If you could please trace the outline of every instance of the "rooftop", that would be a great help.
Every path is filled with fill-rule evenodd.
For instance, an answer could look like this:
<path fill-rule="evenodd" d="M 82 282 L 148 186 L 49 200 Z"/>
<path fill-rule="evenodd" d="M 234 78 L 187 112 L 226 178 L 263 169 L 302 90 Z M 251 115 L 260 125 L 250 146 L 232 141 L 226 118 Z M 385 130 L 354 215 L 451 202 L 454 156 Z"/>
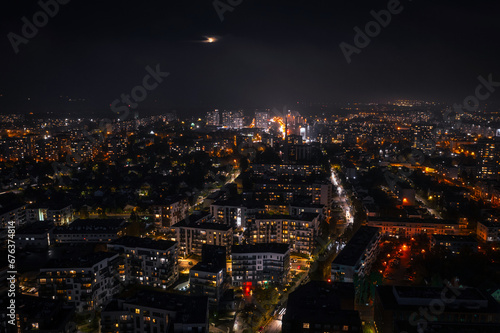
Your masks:
<path fill-rule="evenodd" d="M 495 301 L 492 297 L 476 288 L 466 288 L 460 289 L 456 288 L 432 287 L 396 286 L 381 286 L 377 286 L 377 292 L 384 309 L 388 310 L 393 309 L 397 309 L 401 311 L 412 311 L 422 306 L 428 306 L 434 300 L 442 298 L 443 291 L 445 291 L 447 298 L 451 299 L 452 294 L 455 298 L 452 302 L 446 305 L 446 311 L 453 312 L 500 312 L 500 304 Z"/>
<path fill-rule="evenodd" d="M 346 289 L 344 283 L 339 286 L 322 281 L 312 281 L 304 285 L 299 287 L 289 295 L 287 306 L 287 310 L 283 321 L 291 321 L 317 323 L 344 323 L 348 322 L 360 324 L 359 312 L 353 310 L 354 305 L 353 302 L 346 302 L 343 300 L 354 299 L 354 288 Z"/>
<path fill-rule="evenodd" d="M 283 254 L 287 253 L 289 250 L 289 244 L 273 243 L 257 243 L 259 244 L 245 245 L 232 245 L 232 254 L 247 253 L 263 253 L 267 252 Z"/>
<path fill-rule="evenodd" d="M 129 236 L 124 236 L 110 243 L 109 245 L 117 245 L 126 247 L 137 248 L 151 249 L 160 250 L 167 250 L 176 245 L 176 243 L 172 241 L 164 240 L 156 240 L 149 238 L 145 238 Z"/>
<path fill-rule="evenodd" d="M 297 216 L 290 215 L 274 214 L 256 214 L 255 217 L 256 220 L 267 220 L 271 219 L 275 220 L 282 219 L 288 220 L 305 221 L 311 222 L 312 221 L 320 215 L 317 213 L 312 213 L 304 212 Z"/>
<path fill-rule="evenodd" d="M 438 242 L 444 241 L 449 242 L 466 242 L 477 243 L 477 241 L 473 236 L 467 235 L 461 236 L 463 235 L 440 235 L 436 234 L 431 236 Z"/>
<path fill-rule="evenodd" d="M 403 218 L 383 217 L 369 217 L 368 222 L 381 222 L 398 223 L 402 223 L 425 224 L 430 224 L 459 225 L 458 221 L 451 220 L 437 219 L 431 219 L 409 218 Z"/>
<path fill-rule="evenodd" d="M 214 230 L 227 231 L 232 229 L 232 226 L 217 223 L 207 222 L 192 222 L 188 223 L 185 219 L 173 225 L 172 228 L 190 228 L 208 230 Z"/>
<path fill-rule="evenodd" d="M 162 292 L 141 290 L 135 294 L 135 296 L 125 299 L 119 299 L 112 302 L 105 308 L 103 312 L 108 311 L 112 311 L 123 310 L 120 304 L 129 304 L 133 306 L 140 306 L 150 308 L 154 308 L 162 310 L 172 311 L 178 313 L 172 318 L 176 318 L 172 320 L 177 323 L 205 323 L 208 319 L 208 298 L 204 296 L 189 296 Z"/>
<path fill-rule="evenodd" d="M 378 234 L 378 228 L 374 227 L 362 226 L 354 235 L 351 239 L 333 261 L 331 265 L 338 265 L 355 266 L 357 262 L 363 255 L 367 247 L 373 239 Z"/>
<path fill-rule="evenodd" d="M 114 233 L 118 231 L 126 226 L 126 221 L 123 219 L 77 219 L 72 223 L 68 226 L 55 227 L 54 232 L 55 234 L 78 233 L 97 233 L 110 232 Z"/>
<path fill-rule="evenodd" d="M 54 229 L 54 224 L 50 222 L 36 222 L 25 226 L 19 229 L 16 233 L 18 235 L 30 235 L 41 234 L 45 234 L 51 230 L 53 227 Z"/>
<path fill-rule="evenodd" d="M 57 259 L 53 259 L 49 260 L 45 266 L 41 270 L 45 269 L 62 268 L 70 268 L 74 269 L 83 268 L 89 268 L 102 261 L 108 259 L 118 256 L 118 254 L 109 252 L 96 252 L 80 257 L 66 257 Z"/>

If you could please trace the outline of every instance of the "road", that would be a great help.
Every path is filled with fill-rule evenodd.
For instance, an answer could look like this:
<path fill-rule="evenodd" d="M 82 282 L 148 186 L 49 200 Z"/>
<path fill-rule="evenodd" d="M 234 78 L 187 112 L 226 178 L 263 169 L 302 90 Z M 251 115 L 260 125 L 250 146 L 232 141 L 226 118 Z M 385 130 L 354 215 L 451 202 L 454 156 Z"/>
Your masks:
<path fill-rule="evenodd" d="M 424 206 L 430 214 L 434 216 L 438 219 L 442 219 L 442 217 L 439 212 L 434 209 L 430 208 L 429 205 L 426 200 L 419 196 L 420 195 L 415 195 L 416 199 L 420 202 L 421 202 L 422 206 Z"/>
<path fill-rule="evenodd" d="M 351 208 L 349 203 L 349 199 L 346 195 L 346 193 L 334 169 L 332 167 L 331 170 L 331 180 L 332 184 L 336 187 L 337 191 L 338 197 L 337 201 L 343 210 L 345 215 L 345 219 L 347 224 L 352 224 L 354 221 L 353 212 Z"/>
<path fill-rule="evenodd" d="M 280 333 L 282 330 L 282 324 L 283 314 L 278 314 L 272 319 L 264 329 L 263 332 L 268 333 Z"/>

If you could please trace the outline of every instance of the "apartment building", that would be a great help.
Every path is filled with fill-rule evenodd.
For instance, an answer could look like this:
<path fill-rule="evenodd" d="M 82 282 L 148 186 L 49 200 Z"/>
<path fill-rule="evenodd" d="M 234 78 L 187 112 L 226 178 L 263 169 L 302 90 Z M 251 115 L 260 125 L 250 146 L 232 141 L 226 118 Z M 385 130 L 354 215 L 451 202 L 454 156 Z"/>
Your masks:
<path fill-rule="evenodd" d="M 123 259 L 123 269 L 120 269 L 120 280 L 129 283 L 136 283 L 147 286 L 167 288 L 173 284 L 178 278 L 178 254 L 177 243 L 171 241 L 161 240 L 155 240 L 148 238 L 125 236 L 107 244 L 108 250 L 114 252 L 119 253 Z"/>
<path fill-rule="evenodd" d="M 190 269 L 189 278 L 190 291 L 192 295 L 207 296 L 209 300 L 210 305 L 214 306 L 218 305 L 224 293 L 228 288 L 227 277 L 226 248 L 222 246 L 207 245 L 203 245 L 202 250 L 202 260 L 200 262 Z"/>
<path fill-rule="evenodd" d="M 376 289 L 374 304 L 374 313 L 375 325 L 379 333 L 406 332 L 416 332 L 420 331 L 431 332 L 472 332 L 491 333 L 498 332 L 500 325 L 500 304 L 493 299 L 489 294 L 478 289 L 473 288 L 431 287 L 421 287 L 378 285 Z M 420 315 L 422 311 L 428 310 L 433 319 L 429 321 L 423 319 L 426 314 Z M 423 318 L 414 320 L 408 318 Z M 420 326 L 423 322 L 426 326 Z"/>
<path fill-rule="evenodd" d="M 123 235 L 127 224 L 124 219 L 76 219 L 74 222 L 67 226 L 56 227 L 53 231 L 55 242 L 59 244 L 68 243 L 105 242 L 110 242 L 117 239 Z"/>
<path fill-rule="evenodd" d="M 477 223 L 477 236 L 480 240 L 485 241 L 491 242 L 500 241 L 500 224 L 499 222 L 489 221 L 481 221 Z"/>
<path fill-rule="evenodd" d="M 370 217 L 367 222 L 368 227 L 369 226 L 380 228 L 380 233 L 393 236 L 411 237 L 420 234 L 426 234 L 430 236 L 434 234 L 451 234 L 458 235 L 462 233 L 462 227 L 459 222 L 451 220 L 435 219 L 405 218 Z"/>
<path fill-rule="evenodd" d="M 378 254 L 380 236 L 378 228 L 366 226 L 362 226 L 354 235 L 333 261 L 331 265 L 331 280 L 333 281 L 353 283 L 355 276 L 362 277 L 368 274 Z"/>
<path fill-rule="evenodd" d="M 74 215 L 74 210 L 72 205 L 58 204 L 50 204 L 46 205 L 33 205 L 29 206 L 26 210 L 27 222 L 35 222 L 48 221 L 53 223 L 57 226 L 67 225 L 73 222 L 75 218 Z"/>
<path fill-rule="evenodd" d="M 190 296 L 152 291 L 140 291 L 136 294 L 126 299 L 116 299 L 109 303 L 101 313 L 101 332 L 104 333 L 142 333 L 146 332 L 153 333 L 168 333 L 172 332 L 179 333 L 209 333 L 208 310 L 208 301 L 207 297 L 199 296 Z"/>
<path fill-rule="evenodd" d="M 432 235 L 430 242 L 431 248 L 433 248 L 436 246 L 440 246 L 447 250 L 453 254 L 459 254 L 462 250 L 467 249 L 473 252 L 478 252 L 478 242 L 473 236 L 469 235 Z"/>
<path fill-rule="evenodd" d="M 291 251 L 309 254 L 313 252 L 315 245 L 315 241 L 319 234 L 320 214 L 314 213 L 302 213 L 298 216 L 280 215 L 259 215 L 252 217 L 247 220 L 247 228 L 250 239 L 253 243 L 280 243 L 289 244 Z"/>
<path fill-rule="evenodd" d="M 49 261 L 45 267 L 40 269 L 40 273 L 37 280 L 40 287 L 39 292 L 40 297 L 45 297 L 62 300 L 69 304 L 74 305 L 77 312 L 97 310 L 101 306 L 106 304 L 120 289 L 119 273 L 119 268 L 122 263 L 119 255 L 115 253 L 99 252 L 88 255 L 82 257 L 61 259 Z"/>
<path fill-rule="evenodd" d="M 177 223 L 186 218 L 189 208 L 189 204 L 187 198 L 180 196 L 167 198 L 165 204 L 153 206 L 154 216 L 154 221 L 155 225 L 158 230 L 165 231 L 173 225 Z"/>
<path fill-rule="evenodd" d="M 188 218 L 176 224 L 171 228 L 175 231 L 177 241 L 179 245 L 179 255 L 185 257 L 191 254 L 202 255 L 202 246 L 205 244 L 212 245 L 223 246 L 227 249 L 227 253 L 229 253 L 233 240 L 233 230 L 231 226 L 211 222 L 211 215 L 207 214 L 196 215 L 192 215 Z"/>
<path fill-rule="evenodd" d="M 288 280 L 290 267 L 290 248 L 288 244 L 270 243 L 261 243 L 252 245 L 239 245 L 233 246 L 231 255 L 232 261 L 232 282 L 233 286 L 246 286 L 254 284 L 274 283 L 279 284 L 286 284 Z"/>

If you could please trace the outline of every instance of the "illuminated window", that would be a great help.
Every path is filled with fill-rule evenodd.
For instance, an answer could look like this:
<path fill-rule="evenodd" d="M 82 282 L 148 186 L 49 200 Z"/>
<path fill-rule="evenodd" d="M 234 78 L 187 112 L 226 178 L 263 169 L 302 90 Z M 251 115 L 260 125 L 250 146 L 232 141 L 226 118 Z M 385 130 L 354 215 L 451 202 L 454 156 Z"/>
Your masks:
<path fill-rule="evenodd" d="M 140 309 L 136 308 L 135 311 L 136 314 L 140 314 Z"/>
<path fill-rule="evenodd" d="M 303 328 L 310 328 L 310 324 L 308 323 L 303 323 Z"/>

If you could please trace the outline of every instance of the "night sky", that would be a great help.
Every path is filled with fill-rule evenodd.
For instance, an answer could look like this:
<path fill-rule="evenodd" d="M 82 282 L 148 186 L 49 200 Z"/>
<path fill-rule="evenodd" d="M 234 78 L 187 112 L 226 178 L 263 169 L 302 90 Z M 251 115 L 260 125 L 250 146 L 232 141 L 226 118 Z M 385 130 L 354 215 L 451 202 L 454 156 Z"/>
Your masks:
<path fill-rule="evenodd" d="M 26 44 L 20 44 L 16 55 L 7 36 L 10 31 L 21 36 L 23 15 L 32 23 L 34 14 L 42 9 L 35 0 L 4 2 L 0 15 L 1 43 L 0 113 L 52 110 L 57 112 L 75 108 L 87 111 L 107 111 L 112 101 L 141 83 L 147 73 L 144 67 L 159 64 L 162 71 L 170 72 L 169 76 L 140 103 L 139 109 L 163 111 L 179 108 L 271 107 L 300 102 L 324 103 L 358 101 L 382 101 L 395 98 L 421 99 L 453 103 L 462 101 L 465 97 L 474 93 L 478 75 L 486 77 L 491 73 L 495 81 L 500 81 L 499 15 L 500 3 L 496 1 L 449 1 L 401 0 L 402 12 L 392 15 L 392 20 L 360 53 L 352 55 L 352 62 L 348 64 L 339 46 L 342 41 L 353 45 L 355 25 L 364 30 L 365 24 L 373 20 L 370 11 L 386 9 L 389 1 L 324 0 L 320 1 L 242 0 L 232 11 L 225 11 L 222 23 L 213 5 L 213 0 L 195 1 L 182 0 L 174 1 L 72 0 L 60 7 L 59 12 Z M 85 103 L 67 103 L 60 99 L 61 95 L 74 99 L 85 98 Z M 219 36 L 216 43 L 202 43 L 208 36 Z M 500 100 L 500 92 L 495 92 L 487 102 Z"/>

